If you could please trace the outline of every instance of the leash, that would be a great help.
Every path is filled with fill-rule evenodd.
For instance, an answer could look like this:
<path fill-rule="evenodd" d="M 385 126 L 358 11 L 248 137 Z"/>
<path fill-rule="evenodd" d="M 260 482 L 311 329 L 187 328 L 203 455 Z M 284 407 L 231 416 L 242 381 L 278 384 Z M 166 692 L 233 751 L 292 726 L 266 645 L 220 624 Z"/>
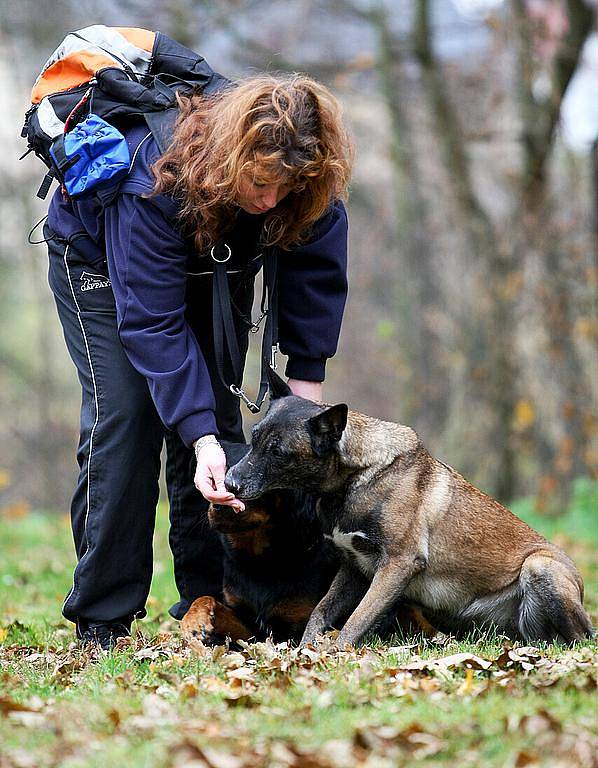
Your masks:
<path fill-rule="evenodd" d="M 252 332 L 256 333 L 262 321 L 265 318 L 261 352 L 261 372 L 259 390 L 254 402 L 242 388 L 243 365 L 232 313 L 232 302 L 226 269 L 226 264 L 232 256 L 231 247 L 225 242 L 221 241 L 212 247 L 210 254 L 214 264 L 213 295 L 213 324 L 215 359 L 219 377 L 225 387 L 233 394 L 241 399 L 252 413 L 259 413 L 268 389 L 268 369 L 276 367 L 277 337 L 278 337 L 276 276 L 277 266 L 275 250 L 271 248 L 266 249 L 263 258 L 264 280 L 260 318 L 254 323 L 249 320 Z M 225 370 L 225 350 L 227 350 L 232 374 L 232 383 L 228 382 Z"/>

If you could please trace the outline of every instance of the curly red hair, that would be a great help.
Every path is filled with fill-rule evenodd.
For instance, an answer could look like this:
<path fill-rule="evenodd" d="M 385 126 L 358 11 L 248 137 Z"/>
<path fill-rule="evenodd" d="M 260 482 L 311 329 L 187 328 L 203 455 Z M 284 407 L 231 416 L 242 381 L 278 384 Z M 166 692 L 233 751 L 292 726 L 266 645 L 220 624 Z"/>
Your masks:
<path fill-rule="evenodd" d="M 155 193 L 171 194 L 181 202 L 180 218 L 186 232 L 194 237 L 196 248 L 202 252 L 223 235 L 232 224 L 239 209 L 235 202 L 239 198 L 241 181 L 288 185 L 292 189 L 265 218 L 262 239 L 263 245 L 275 245 L 287 249 L 306 240 L 314 223 L 326 212 L 334 199 L 346 199 L 351 170 L 352 148 L 342 121 L 340 104 L 326 87 L 306 76 L 294 74 L 281 76 L 265 75 L 249 78 L 214 95 L 196 95 L 189 98 L 179 97 L 181 112 L 176 125 L 172 144 L 152 168 L 156 179 Z"/>

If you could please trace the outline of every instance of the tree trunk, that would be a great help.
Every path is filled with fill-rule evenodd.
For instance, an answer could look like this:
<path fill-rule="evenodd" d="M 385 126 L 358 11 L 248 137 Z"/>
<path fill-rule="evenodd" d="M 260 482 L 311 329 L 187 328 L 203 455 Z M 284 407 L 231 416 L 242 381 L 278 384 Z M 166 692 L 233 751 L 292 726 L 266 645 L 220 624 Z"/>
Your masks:
<path fill-rule="evenodd" d="M 486 265 L 482 279 L 478 279 L 479 310 L 474 319 L 475 324 L 483 323 L 483 343 L 480 350 L 481 359 L 469 359 L 470 369 L 482 369 L 488 371 L 478 386 L 477 397 L 488 403 L 493 416 L 493 426 L 490 434 L 484 436 L 495 457 L 495 481 L 493 491 L 500 499 L 507 500 L 513 497 L 517 485 L 516 458 L 511 429 L 516 400 L 513 311 L 511 292 L 507 289 L 512 280 L 513 261 L 508 253 L 500 250 L 493 224 L 477 199 L 472 181 L 464 136 L 454 107 L 448 96 L 445 77 L 433 51 L 428 0 L 417 0 L 413 38 L 415 54 L 421 68 L 422 82 L 436 132 L 436 143 L 439 147 L 458 212 L 460 223 L 469 243 L 470 260 L 477 263 L 482 258 Z M 468 334 L 476 333 L 473 327 Z"/>
<path fill-rule="evenodd" d="M 574 342 L 570 293 L 564 283 L 566 272 L 563 268 L 563 249 L 550 212 L 548 164 L 565 91 L 578 65 L 584 44 L 593 27 L 593 11 L 581 0 L 567 0 L 568 27 L 552 63 L 549 92 L 541 98 L 534 94 L 534 85 L 540 66 L 535 58 L 533 29 L 524 0 L 512 0 L 514 18 L 519 36 L 519 97 L 522 122 L 523 163 L 519 186 L 520 206 L 514 226 L 519 231 L 515 257 L 523 266 L 525 323 L 539 335 L 540 343 L 536 350 L 534 369 L 543 370 L 546 384 L 535 393 L 536 424 L 535 429 L 539 473 L 538 506 L 547 512 L 560 513 L 565 512 L 570 496 L 572 479 L 582 471 L 586 440 L 583 423 L 586 395 L 583 373 Z"/>
<path fill-rule="evenodd" d="M 412 138 L 412 129 L 402 98 L 399 59 L 385 11 L 381 5 L 369 16 L 378 36 L 378 54 L 377 67 L 381 82 L 382 91 L 391 121 L 390 153 L 395 182 L 396 238 L 404 255 L 407 277 L 396 281 L 405 301 L 397 300 L 398 305 L 406 303 L 402 326 L 409 332 L 404 347 L 410 350 L 410 365 L 412 374 L 408 385 L 411 393 L 408 398 L 413 406 L 400 414 L 401 418 L 413 421 L 424 434 L 429 434 L 443 424 L 446 418 L 447 395 L 444 376 L 439 368 L 439 340 L 428 318 L 441 302 L 428 229 L 428 204 L 423 196 Z"/>

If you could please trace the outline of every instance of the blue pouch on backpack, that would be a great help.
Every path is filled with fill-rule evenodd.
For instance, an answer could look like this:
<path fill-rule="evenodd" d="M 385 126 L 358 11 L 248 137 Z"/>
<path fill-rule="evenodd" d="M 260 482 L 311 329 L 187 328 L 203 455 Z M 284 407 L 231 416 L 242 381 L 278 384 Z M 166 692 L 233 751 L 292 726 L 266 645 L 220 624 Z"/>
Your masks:
<path fill-rule="evenodd" d="M 91 193 L 102 188 L 116 183 L 129 173 L 130 166 L 130 154 L 126 139 L 119 130 L 95 114 L 89 114 L 86 119 L 75 126 L 72 130 L 55 140 L 50 148 L 50 153 L 69 196 L 73 197 Z"/>

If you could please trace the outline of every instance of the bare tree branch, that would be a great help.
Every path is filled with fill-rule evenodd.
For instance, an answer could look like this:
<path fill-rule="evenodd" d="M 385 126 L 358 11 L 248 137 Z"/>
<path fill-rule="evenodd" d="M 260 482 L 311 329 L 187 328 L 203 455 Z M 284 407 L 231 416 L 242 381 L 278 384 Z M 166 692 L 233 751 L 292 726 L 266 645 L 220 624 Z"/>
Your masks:
<path fill-rule="evenodd" d="M 413 48 L 415 56 L 421 67 L 424 87 L 437 127 L 437 134 L 442 151 L 443 160 L 456 196 L 462 208 L 470 218 L 470 224 L 478 230 L 474 235 L 477 241 L 481 237 L 486 241 L 494 242 L 493 228 L 474 191 L 463 133 L 457 114 L 448 96 L 445 79 L 433 51 L 429 4 L 428 0 L 417 0 L 414 19 L 413 40 Z"/>
<path fill-rule="evenodd" d="M 582 0 L 567 0 L 568 20 L 568 30 L 561 42 L 553 63 L 548 92 L 542 97 L 535 96 L 534 89 L 537 73 L 534 63 L 533 36 L 525 0 L 512 0 L 512 7 L 519 35 L 519 94 L 522 120 L 524 158 L 522 183 L 524 194 L 538 198 L 537 191 L 544 185 L 547 161 L 552 148 L 555 128 L 558 121 L 565 92 L 578 65 L 584 44 L 591 32 L 594 24 L 594 11 Z"/>

